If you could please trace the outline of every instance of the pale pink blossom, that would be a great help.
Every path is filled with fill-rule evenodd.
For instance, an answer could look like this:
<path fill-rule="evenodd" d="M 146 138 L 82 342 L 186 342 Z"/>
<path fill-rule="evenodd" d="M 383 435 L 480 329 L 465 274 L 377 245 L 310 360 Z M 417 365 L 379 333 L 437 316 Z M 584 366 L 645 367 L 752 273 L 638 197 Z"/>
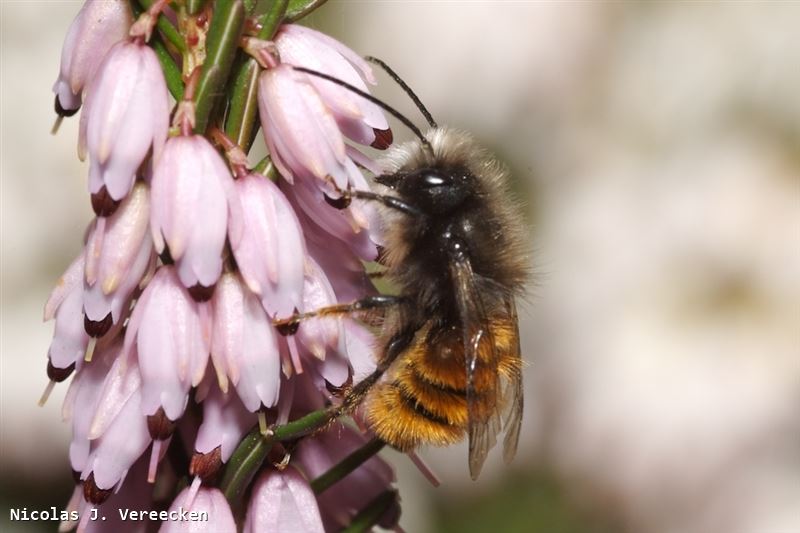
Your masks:
<path fill-rule="evenodd" d="M 243 285 L 236 274 L 226 273 L 220 280 L 212 301 L 213 312 L 212 355 L 222 389 L 227 388 L 227 375 L 247 409 L 252 412 L 263 407 L 272 407 L 277 403 L 280 388 L 281 368 L 277 334 L 257 297 Z"/>
<path fill-rule="evenodd" d="M 173 513 L 175 518 L 163 521 L 158 533 L 203 533 L 207 532 L 222 533 L 236 533 L 237 529 L 232 512 L 228 503 L 221 491 L 216 488 L 200 488 L 196 495 L 192 493 L 191 488 L 187 487 L 181 491 L 170 506 L 168 513 Z M 188 520 L 180 520 L 181 509 L 185 512 L 204 513 L 208 516 L 208 521 Z"/>
<path fill-rule="evenodd" d="M 169 420 L 175 421 L 183 414 L 188 398 L 189 389 L 199 384 L 203 377 L 209 356 L 209 341 L 201 316 L 200 304 L 194 301 L 178 279 L 174 267 L 166 265 L 159 268 L 139 299 L 132 313 L 125 338 L 125 351 L 128 355 L 135 345 L 142 377 L 142 414 L 153 415 L 162 407 Z"/>
<path fill-rule="evenodd" d="M 281 26 L 274 40 L 282 63 L 308 68 L 327 74 L 350 84 L 363 91 L 367 91 L 365 80 L 374 85 L 375 81 L 370 65 L 356 53 L 341 43 L 326 35 L 310 28 L 294 24 L 287 24 Z M 388 124 L 380 108 L 362 97 L 345 88 L 317 77 L 308 76 L 308 79 L 332 113 L 343 134 L 356 142 L 367 145 L 373 144 L 377 147 L 386 148 L 385 137 L 390 134 Z M 382 132 L 376 140 L 376 131 Z"/>
<path fill-rule="evenodd" d="M 104 189 L 113 200 L 121 200 L 131 189 L 138 169 L 151 149 L 156 162 L 166 140 L 169 123 L 169 99 L 163 74 L 156 55 L 151 48 L 143 44 L 126 40 L 118 43 L 109 51 L 99 68 L 90 88 L 81 119 L 81 136 L 79 151 L 82 155 L 88 152 L 90 158 L 89 191 L 93 194 L 104 194 Z"/>
<path fill-rule="evenodd" d="M 53 91 L 56 95 L 56 104 L 59 114 L 70 115 L 80 108 L 82 94 L 93 78 L 96 70 L 109 50 L 113 45 L 126 37 L 133 20 L 129 3 L 125 0 L 87 0 L 71 24 L 64 42 L 62 50 L 59 76 L 53 87 Z"/>
<path fill-rule="evenodd" d="M 97 218 L 87 243 L 83 308 L 87 319 L 97 322 L 103 321 L 110 313 L 113 325 L 123 319 L 133 292 L 154 264 L 153 244 L 148 230 L 149 214 L 148 188 L 145 184 L 139 183 L 111 216 Z"/>
<path fill-rule="evenodd" d="M 83 299 L 83 275 L 85 263 L 83 251 L 71 264 L 59 280 L 52 292 L 45 306 L 44 320 L 48 321 L 55 318 L 55 324 L 54 333 L 48 353 L 50 364 L 57 369 L 67 369 L 72 365 L 80 367 L 90 338 L 85 331 L 82 317 Z"/>
<path fill-rule="evenodd" d="M 100 397 L 110 368 L 121 348 L 121 342 L 117 342 L 112 347 L 96 350 L 92 363 L 84 366 L 76 375 L 72 381 L 65 397 L 62 412 L 63 420 L 72 422 L 72 437 L 69 450 L 69 457 L 73 471 L 80 472 L 84 470 L 90 451 L 90 434 L 92 421 L 96 414 Z M 111 406 L 107 404 L 101 407 L 107 408 Z M 115 408 L 122 405 L 114 405 Z"/>
<path fill-rule="evenodd" d="M 156 249 L 160 254 L 168 245 L 170 254 L 175 261 L 181 282 L 188 288 L 198 285 L 209 288 L 215 284 L 222 270 L 222 253 L 228 228 L 229 203 L 238 210 L 238 203 L 231 173 L 220 155 L 204 137 L 196 135 L 172 137 L 167 143 L 162 158 L 155 165 L 152 181 L 151 229 Z M 239 235 L 232 235 L 232 241 L 236 241 Z"/>
<path fill-rule="evenodd" d="M 260 116 L 265 138 L 272 160 L 284 178 L 293 183 L 293 177 L 314 178 L 323 182 L 332 178 L 338 187 L 344 189 L 348 181 L 347 157 L 344 140 L 334 116 L 306 75 L 293 70 L 291 66 L 283 64 L 266 70 L 260 77 L 258 95 Z"/>
<path fill-rule="evenodd" d="M 202 454 L 209 454 L 219 447 L 221 462 L 226 463 L 245 434 L 256 422 L 256 417 L 246 409 L 239 398 L 234 393 L 224 393 L 217 387 L 212 386 L 210 392 L 203 401 L 203 420 L 198 431 L 194 446 L 195 452 Z"/>
<path fill-rule="evenodd" d="M 242 277 L 250 290 L 261 297 L 262 304 L 271 316 L 287 317 L 296 309 L 302 309 L 303 273 L 305 246 L 301 227 L 293 209 L 280 189 L 270 180 L 256 173 L 251 173 L 235 181 L 241 204 L 241 211 L 237 216 L 241 218 L 241 237 L 233 243 L 232 249 Z"/>
<path fill-rule="evenodd" d="M 314 317 L 301 321 L 295 337 L 319 360 L 324 360 L 329 349 L 345 353 L 345 347 L 341 316 L 331 316 L 327 317 Z M 312 258 L 306 257 L 306 273 L 303 294 L 303 307 L 310 310 L 328 307 L 338 303 L 333 289 L 324 272 Z"/>
<path fill-rule="evenodd" d="M 282 471 L 269 469 L 262 473 L 254 485 L 247 511 L 244 533 L 253 533 L 278 531 L 310 533 L 324 533 L 324 529 L 316 499 L 306 479 L 292 465 Z"/>
<path fill-rule="evenodd" d="M 85 467 L 82 471 L 81 480 L 90 480 L 96 488 L 104 491 L 112 489 L 124 479 L 129 469 L 144 452 L 152 441 L 147 426 L 146 418 L 142 413 L 142 389 L 135 386 L 138 379 L 139 369 L 135 360 L 130 360 L 127 365 L 114 364 L 105 381 L 116 379 L 118 373 L 122 373 L 122 380 L 130 385 L 124 388 L 131 394 L 112 395 L 118 402 L 112 407 L 116 412 L 109 420 L 101 435 L 94 440 Z M 90 491 L 85 487 L 85 494 Z"/>

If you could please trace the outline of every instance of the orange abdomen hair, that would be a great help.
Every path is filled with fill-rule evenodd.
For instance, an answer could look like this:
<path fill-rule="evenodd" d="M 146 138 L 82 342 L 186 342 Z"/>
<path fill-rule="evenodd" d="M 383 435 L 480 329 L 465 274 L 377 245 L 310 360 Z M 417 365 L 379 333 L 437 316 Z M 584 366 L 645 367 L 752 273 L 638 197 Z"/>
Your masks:
<path fill-rule="evenodd" d="M 374 387 L 367 397 L 365 403 L 367 421 L 378 437 L 401 451 L 409 451 L 422 444 L 442 446 L 455 443 L 463 439 L 468 426 L 467 375 L 462 335 L 459 330 L 440 336 L 435 342 L 428 342 L 428 328 L 423 328 L 409 348 L 400 356 L 385 380 Z M 490 324 L 496 357 L 492 357 L 487 343 L 481 345 L 474 380 L 476 394 L 472 406 L 479 423 L 486 423 L 502 399 L 498 397 L 499 391 L 493 386 L 499 377 L 510 377 L 520 370 L 520 361 L 512 346 L 515 325 L 505 318 L 494 320 Z"/>

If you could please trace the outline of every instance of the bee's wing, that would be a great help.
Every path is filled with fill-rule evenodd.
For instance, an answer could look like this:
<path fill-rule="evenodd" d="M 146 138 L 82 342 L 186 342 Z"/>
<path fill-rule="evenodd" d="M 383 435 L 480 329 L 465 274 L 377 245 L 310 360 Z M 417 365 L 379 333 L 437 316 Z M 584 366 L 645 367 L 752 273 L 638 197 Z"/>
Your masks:
<path fill-rule="evenodd" d="M 505 431 L 503 457 L 505 462 L 509 463 L 516 453 L 520 432 L 523 409 L 523 391 L 521 353 L 518 320 L 516 306 L 513 296 L 509 296 L 506 302 L 506 306 L 513 325 L 512 351 L 511 356 L 514 363 L 511 367 L 512 375 L 507 378 L 503 394 L 505 400 L 504 427 Z"/>
<path fill-rule="evenodd" d="M 497 399 L 500 390 L 496 371 L 498 360 L 491 328 L 484 304 L 476 285 L 474 274 L 468 259 L 461 258 L 450 265 L 462 329 L 467 379 L 468 432 L 469 438 L 469 465 L 471 477 L 477 479 L 489 450 L 496 444 L 496 438 L 501 429 L 501 419 L 496 403 L 490 406 L 490 412 L 485 412 L 487 408 L 485 398 Z M 476 380 L 479 366 L 492 369 L 491 378 L 482 380 L 477 391 Z"/>

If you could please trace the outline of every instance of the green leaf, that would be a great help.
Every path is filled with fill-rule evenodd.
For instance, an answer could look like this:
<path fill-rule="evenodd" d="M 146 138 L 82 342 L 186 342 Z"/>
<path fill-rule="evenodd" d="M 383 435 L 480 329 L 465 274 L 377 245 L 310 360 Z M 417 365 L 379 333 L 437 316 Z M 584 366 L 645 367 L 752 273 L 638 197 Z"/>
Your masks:
<path fill-rule="evenodd" d="M 182 53 L 186 51 L 186 44 L 182 36 L 179 32 L 165 16 L 162 13 L 157 20 L 156 26 L 165 39 L 176 48 L 178 52 Z M 153 4 L 155 0 L 136 0 L 141 7 L 146 10 Z"/>
<path fill-rule="evenodd" d="M 290 0 L 286 13 L 286 20 L 289 22 L 296 22 L 323 5 L 328 0 Z"/>
<path fill-rule="evenodd" d="M 237 51 L 244 24 L 245 17 L 244 6 L 241 0 L 217 0 L 207 37 L 206 46 L 207 53 L 195 96 L 196 109 L 195 114 L 196 121 L 195 132 L 202 133 L 206 130 L 211 112 L 219 99 L 223 95 L 233 61 Z"/>
<path fill-rule="evenodd" d="M 372 530 L 384 514 L 397 500 L 397 491 L 390 489 L 380 494 L 355 516 L 349 526 L 341 530 L 342 533 L 363 533 Z"/>
<path fill-rule="evenodd" d="M 357 449 L 329 470 L 312 481 L 310 485 L 315 494 L 320 494 L 332 486 L 352 472 L 380 451 L 386 444 L 379 439 L 374 438 L 358 449 Z"/>
<path fill-rule="evenodd" d="M 181 101 L 183 97 L 184 87 L 181 69 L 177 66 L 162 40 L 159 36 L 154 36 L 151 40 L 151 44 L 162 67 L 162 69 L 168 89 L 173 97 L 177 101 Z"/>
<path fill-rule="evenodd" d="M 187 11 L 189 15 L 194 15 L 200 12 L 204 7 L 207 0 L 186 0 L 186 5 Z"/>
<path fill-rule="evenodd" d="M 244 492 L 263 463 L 272 446 L 274 440 L 270 437 L 262 435 L 257 427 L 246 436 L 233 453 L 226 466 L 220 487 L 227 500 L 232 504 L 238 502 Z"/>

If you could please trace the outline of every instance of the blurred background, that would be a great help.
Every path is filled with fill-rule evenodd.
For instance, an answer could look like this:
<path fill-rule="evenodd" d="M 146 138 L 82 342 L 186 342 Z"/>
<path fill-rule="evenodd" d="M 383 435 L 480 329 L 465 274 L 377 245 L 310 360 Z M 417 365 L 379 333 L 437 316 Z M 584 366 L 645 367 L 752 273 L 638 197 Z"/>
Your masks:
<path fill-rule="evenodd" d="M 621 2 L 331 2 L 304 22 L 331 34 L 361 53 L 381 57 L 402 74 L 440 122 L 472 131 L 509 166 L 527 211 L 536 278 L 521 309 L 526 395 L 522 442 L 516 460 L 508 467 L 493 454 L 478 483 L 469 480 L 464 446 L 421 451 L 443 482 L 434 489 L 401 454 L 386 454 L 398 469 L 406 532 L 795 533 L 800 530 L 800 74 L 800 4 Z M 67 426 L 60 421 L 60 405 L 67 385 L 60 384 L 44 409 L 35 405 L 46 383 L 45 364 L 53 324 L 41 324 L 42 307 L 53 284 L 78 251 L 91 211 L 85 190 L 86 168 L 76 157 L 77 117 L 65 121 L 56 137 L 48 134 L 54 119 L 51 86 L 57 75 L 62 40 L 80 1 L 1 1 L 2 327 L 0 459 L 0 529 L 7 531 L 55 530 L 55 523 L 7 523 L 9 506 L 62 507 L 71 493 Z M 403 93 L 383 75 L 375 93 L 418 122 L 423 122 Z M 410 137 L 395 123 L 396 137 Z"/>

